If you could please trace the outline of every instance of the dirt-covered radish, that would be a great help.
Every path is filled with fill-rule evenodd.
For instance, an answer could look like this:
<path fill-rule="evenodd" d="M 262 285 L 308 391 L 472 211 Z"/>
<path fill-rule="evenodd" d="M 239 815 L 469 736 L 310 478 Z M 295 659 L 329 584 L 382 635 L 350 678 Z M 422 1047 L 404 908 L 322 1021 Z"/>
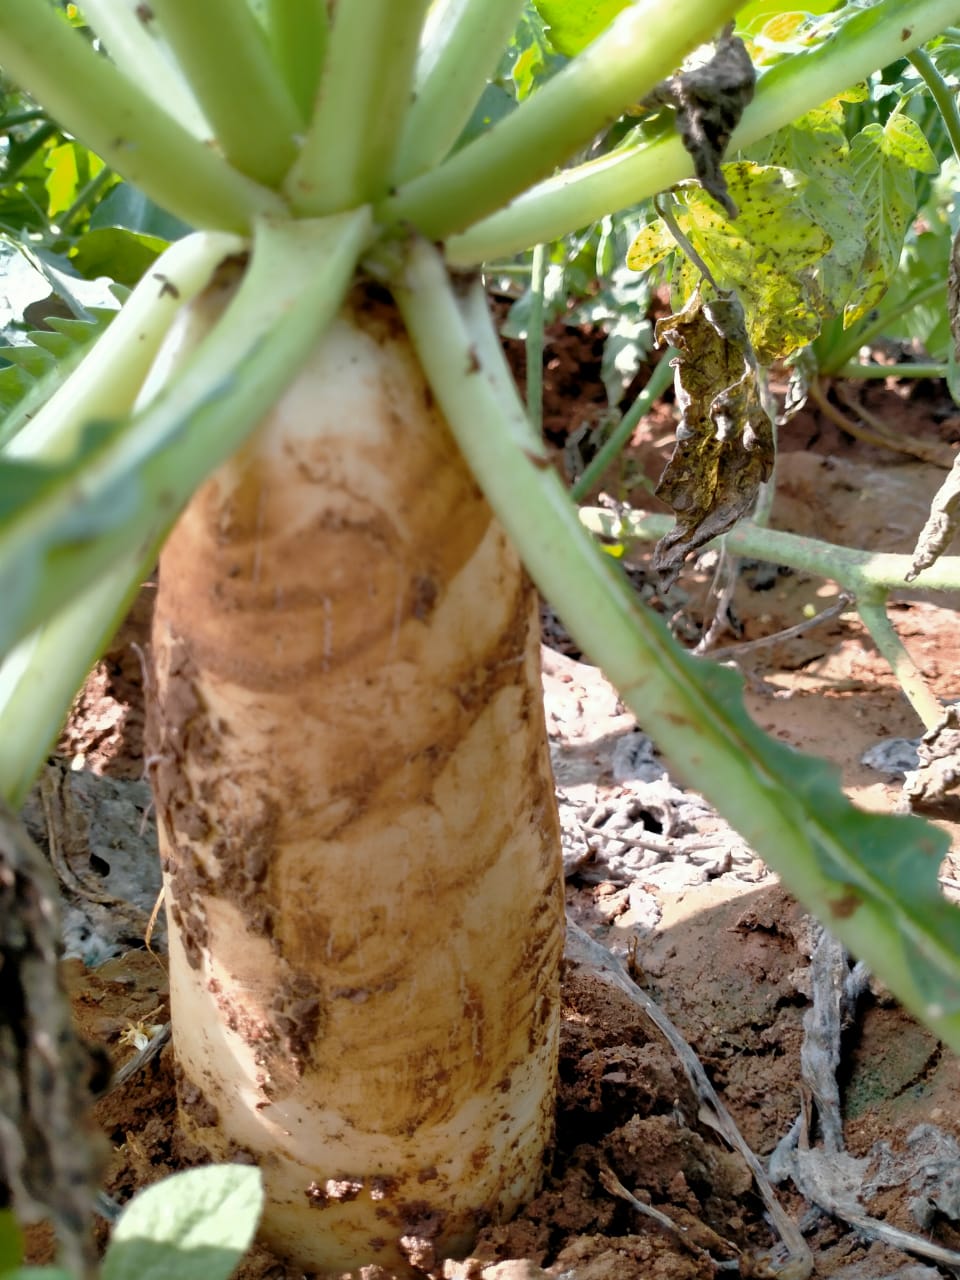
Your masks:
<path fill-rule="evenodd" d="M 332 1270 L 373 1262 L 399 1269 L 467 1248 L 479 1224 L 508 1214 L 537 1188 L 552 1124 L 563 920 L 558 830 L 540 700 L 537 601 L 516 555 L 459 456 L 388 296 L 370 284 L 356 288 L 305 370 L 243 451 L 200 489 L 163 550 L 156 612 L 151 747 L 170 928 L 170 972 L 181 1117 L 188 1136 L 213 1157 L 256 1160 L 267 1182 L 264 1237 L 304 1268 Z M 196 337 L 187 324 L 166 357 Z"/>

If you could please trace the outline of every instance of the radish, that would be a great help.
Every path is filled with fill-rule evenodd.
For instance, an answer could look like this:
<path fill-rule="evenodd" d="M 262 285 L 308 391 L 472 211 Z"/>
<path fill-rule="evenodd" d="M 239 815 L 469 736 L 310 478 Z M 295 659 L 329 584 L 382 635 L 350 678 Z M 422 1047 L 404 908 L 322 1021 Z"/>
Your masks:
<path fill-rule="evenodd" d="M 267 1188 L 264 1236 L 305 1267 L 342 1270 L 361 1258 L 391 1266 L 466 1249 L 481 1222 L 504 1217 L 536 1190 L 552 1125 L 563 923 L 558 830 L 539 688 L 539 630 L 535 592 L 452 440 L 391 301 L 379 287 L 359 285 L 278 404 L 244 447 L 200 488 L 163 549 L 154 634 L 156 688 L 151 699 L 151 750 L 171 933 L 170 976 L 183 1125 L 205 1150 L 225 1160 L 242 1153 L 262 1166 Z"/>

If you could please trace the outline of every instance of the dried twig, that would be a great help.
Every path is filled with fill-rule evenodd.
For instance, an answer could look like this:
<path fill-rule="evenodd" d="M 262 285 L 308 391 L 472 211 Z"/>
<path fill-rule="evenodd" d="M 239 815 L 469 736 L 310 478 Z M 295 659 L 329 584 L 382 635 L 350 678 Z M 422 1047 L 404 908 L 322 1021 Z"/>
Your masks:
<path fill-rule="evenodd" d="M 851 972 L 843 946 L 818 925 L 819 935 L 811 957 L 812 1005 L 804 1018 L 804 1042 L 800 1050 L 804 1092 L 800 1114 L 769 1160 L 773 1176 L 780 1180 L 789 1176 L 801 1194 L 819 1210 L 843 1222 L 869 1238 L 948 1267 L 960 1268 L 960 1254 L 868 1215 L 859 1200 L 867 1159 L 853 1159 L 844 1149 L 839 1092 L 836 1075 L 840 1063 L 842 1023 L 848 1007 L 866 987 L 866 973 L 859 965 Z M 810 1147 L 811 1103 L 815 1104 L 823 1143 L 821 1148 Z"/>
<path fill-rule="evenodd" d="M 852 410 L 865 425 L 876 433 L 878 439 L 886 442 L 886 447 L 899 451 L 944 470 L 950 471 L 957 453 L 951 446 L 938 442 L 927 441 L 904 433 L 895 431 L 864 406 L 841 381 L 833 385 L 837 395 L 848 409 Z"/>
<path fill-rule="evenodd" d="M 770 1272 L 782 1280 L 806 1280 L 813 1272 L 813 1257 L 797 1226 L 784 1211 L 758 1159 L 740 1134 L 735 1123 L 714 1090 L 699 1059 L 663 1011 L 628 975 L 619 960 L 605 947 L 593 939 L 573 922 L 567 921 L 566 957 L 570 962 L 587 970 L 600 980 L 620 990 L 644 1011 L 674 1050 L 700 1104 L 700 1118 L 722 1135 L 729 1145 L 740 1153 L 750 1168 L 759 1192 L 786 1251 L 786 1258 L 769 1261 Z"/>
<path fill-rule="evenodd" d="M 847 434 L 868 444 L 912 456 L 946 470 L 950 469 L 953 459 L 953 451 L 942 445 L 937 445 L 902 434 L 894 433 L 860 405 L 846 402 L 846 407 L 858 415 L 861 421 L 854 420 L 830 402 L 819 379 L 813 379 L 807 387 L 808 397 L 825 417 Z"/>
<path fill-rule="evenodd" d="M 960 1269 L 960 1253 L 936 1244 L 922 1236 L 902 1230 L 870 1215 L 864 1210 L 850 1184 L 856 1182 L 861 1162 L 841 1153 L 832 1157 L 823 1152 L 800 1148 L 791 1177 L 801 1194 L 824 1213 L 847 1224 L 866 1237 L 954 1270 Z"/>
<path fill-rule="evenodd" d="M 628 1203 L 640 1214 L 650 1219 L 678 1240 L 683 1247 L 696 1257 L 708 1262 L 716 1270 L 740 1270 L 739 1256 L 740 1250 L 731 1242 L 724 1240 L 723 1244 L 737 1256 L 730 1260 L 718 1261 L 711 1256 L 709 1252 L 691 1239 L 687 1227 L 676 1223 L 667 1215 L 660 1210 L 643 1202 L 625 1188 L 617 1176 L 605 1163 L 600 1163 L 599 1178 L 602 1185 L 607 1191 Z"/>
<path fill-rule="evenodd" d="M 698 656 L 709 654 L 715 657 L 716 650 L 713 646 L 726 629 L 737 635 L 736 629 L 731 626 L 730 615 L 738 582 L 740 569 L 740 558 L 729 554 L 724 547 L 720 554 L 720 559 L 714 578 L 712 589 L 716 601 L 711 620 L 692 652 Z"/>
<path fill-rule="evenodd" d="M 803 635 L 826 622 L 843 614 L 854 602 L 854 596 L 845 592 L 840 594 L 834 603 L 814 616 L 767 636 L 711 650 L 703 655 L 713 660 L 723 660 L 736 657 Z"/>

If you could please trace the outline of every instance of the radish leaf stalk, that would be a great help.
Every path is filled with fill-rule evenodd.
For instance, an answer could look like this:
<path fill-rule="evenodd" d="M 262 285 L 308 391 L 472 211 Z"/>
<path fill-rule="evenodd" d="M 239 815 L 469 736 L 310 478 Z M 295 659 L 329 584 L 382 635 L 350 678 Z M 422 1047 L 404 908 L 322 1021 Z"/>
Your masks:
<path fill-rule="evenodd" d="M 267 0 L 265 11 L 266 26 L 273 54 L 284 80 L 305 123 L 310 121 L 324 63 L 329 29 L 326 0 Z"/>
<path fill-rule="evenodd" d="M 231 0 L 150 0 L 150 5 L 229 164 L 264 185 L 276 186 L 297 154 L 294 137 L 301 125 L 300 114 L 275 62 L 264 31 L 246 4 Z"/>
<path fill-rule="evenodd" d="M 200 345 L 176 382 L 128 423 L 102 424 L 87 436 L 78 453 L 47 472 L 33 462 L 0 460 L 0 491 L 8 505 L 0 535 L 0 587 L 7 605 L 0 619 L 0 652 L 9 648 L 108 568 L 113 559 L 134 543 L 146 554 L 160 540 L 201 478 L 237 448 L 305 358 L 316 339 L 336 313 L 370 229 L 369 210 L 364 208 L 326 220 L 258 224 L 249 269 L 221 324 Z M 165 285 L 152 282 L 159 296 Z"/>
<path fill-rule="evenodd" d="M 244 252 L 245 242 L 238 237 L 214 231 L 194 234 L 172 245 L 155 263 L 111 323 L 108 334 L 92 348 L 72 375 L 5 445 L 4 458 L 63 458 L 75 449 L 83 426 L 91 421 L 117 418 L 130 410 L 169 327 L 182 305 L 206 287 L 218 263 L 228 256 Z"/>
<path fill-rule="evenodd" d="M 335 10 L 316 108 L 298 156 L 283 185 L 298 214 L 318 215 L 335 212 L 382 197 L 387 189 L 394 156 L 412 96 L 418 40 L 428 0 L 370 0 L 366 5 L 340 4 Z"/>
<path fill-rule="evenodd" d="M 85 0 L 84 17 L 106 47 L 110 57 L 120 71 L 143 87 L 161 111 L 172 116 L 191 133 L 202 140 L 211 138 L 211 128 L 179 68 L 158 37 L 153 23 L 147 23 L 137 12 L 137 4 L 128 0 Z"/>
<path fill-rule="evenodd" d="M 0 45 L 5 73 L 18 83 L 29 86 L 32 94 L 110 167 L 118 171 L 163 207 L 198 228 L 248 232 L 254 215 L 283 212 L 285 205 L 278 195 L 241 174 L 164 111 L 159 111 L 153 99 L 93 48 L 44 0 L 7 0 L 0 8 Z"/>
<path fill-rule="evenodd" d="M 54 747 L 65 718 L 65 712 L 87 674 L 114 635 L 141 586 L 153 570 L 157 552 L 152 546 L 145 556 L 136 548 L 117 557 L 109 569 L 9 652 L 0 666 L 0 722 L 5 730 L 0 738 L 0 798 L 16 812 L 25 802 L 40 769 Z"/>
<path fill-rule="evenodd" d="M 417 65 L 415 97 L 406 120 L 394 167 L 393 180 L 395 186 L 439 164 L 450 152 L 467 123 L 515 27 L 524 6 L 523 0 L 443 0 L 432 7 L 425 29 Z"/>

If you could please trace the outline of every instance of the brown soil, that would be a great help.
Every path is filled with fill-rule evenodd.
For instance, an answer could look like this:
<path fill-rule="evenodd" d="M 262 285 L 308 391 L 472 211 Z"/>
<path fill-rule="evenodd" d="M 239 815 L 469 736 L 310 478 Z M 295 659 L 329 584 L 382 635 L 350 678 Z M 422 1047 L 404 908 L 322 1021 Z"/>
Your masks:
<path fill-rule="evenodd" d="M 633 1002 L 575 969 L 566 979 L 556 1144 L 546 1189 L 511 1223 L 486 1228 L 469 1263 L 444 1265 L 447 1280 L 534 1280 L 545 1275 L 582 1280 L 694 1280 L 738 1261 L 742 1275 L 770 1274 L 777 1243 L 748 1167 L 710 1127 L 674 1052 Z M 584 873 L 567 881 L 570 915 L 622 956 L 630 951 L 635 974 L 688 1040 L 755 1154 L 766 1158 L 789 1129 L 804 1102 L 799 1058 L 809 992 L 809 921 L 760 863 L 748 856 L 707 870 L 686 860 L 657 866 L 632 885 Z M 864 767 L 860 756 L 883 737 L 917 737 L 921 727 L 858 621 L 847 617 L 742 657 L 751 713 L 772 735 L 836 762 L 851 795 L 866 808 L 890 810 L 898 801 L 900 780 Z M 908 551 L 943 471 L 850 439 L 809 409 L 794 418 L 782 436 L 775 524 L 862 547 Z M 960 1082 L 955 1059 L 877 988 L 867 994 L 843 1040 L 844 1137 L 850 1154 L 866 1157 L 881 1140 L 900 1153 L 918 1123 L 960 1138 Z M 152 592 L 148 585 L 131 620 L 86 683 L 60 749 L 102 772 L 128 778 L 142 772 L 141 664 L 130 641 L 144 642 Z M 119 1201 L 185 1164 L 175 1124 L 172 1052 L 169 1046 L 129 1082 L 100 1100 L 96 1116 L 113 1149 L 106 1190 Z M 618 742 L 632 727 L 609 686 L 589 667 L 576 663 L 545 679 L 559 785 L 617 799 L 623 792 L 610 765 Z M 83 1034 L 106 1044 L 117 1065 L 132 1055 L 130 1028 L 167 1019 L 163 960 L 135 950 L 92 970 L 72 960 L 66 970 Z M 804 1228 L 819 1276 L 912 1280 L 942 1274 L 817 1212 L 787 1183 L 777 1189 L 784 1210 Z M 597 421 L 604 407 L 595 334 L 557 329 L 545 357 L 548 428 L 555 444 L 583 421 Z M 836 592 L 831 584 L 802 575 L 760 571 L 740 575 L 724 644 L 774 633 L 801 620 L 806 604 L 821 609 Z M 893 611 L 894 623 L 938 696 L 958 697 L 960 645 L 953 609 L 906 593 Z M 872 384 L 864 399 L 896 429 L 946 444 L 957 438 L 957 420 L 945 392 L 931 384 L 903 387 Z M 659 405 L 603 487 L 650 508 L 649 490 L 668 452 L 672 426 L 667 405 Z M 659 598 L 639 554 L 633 572 L 652 604 L 670 614 L 679 633 L 696 639 L 712 606 L 707 574 L 690 571 L 669 598 Z M 869 1205 L 870 1213 L 917 1233 L 908 1185 L 885 1187 Z M 293 1280 L 297 1273 L 257 1247 L 237 1274 L 245 1280 Z M 643 1203 L 663 1211 L 680 1230 L 666 1231 L 610 1189 L 607 1169 Z M 960 1248 L 958 1224 L 939 1212 L 921 1233 L 948 1248 Z M 43 1227 L 30 1232 L 30 1261 L 47 1261 L 53 1245 Z M 387 1280 L 379 1268 L 364 1268 L 361 1280 Z M 959 828 L 949 815 L 940 822 L 955 839 Z M 946 870 L 959 881 L 960 859 Z"/>

